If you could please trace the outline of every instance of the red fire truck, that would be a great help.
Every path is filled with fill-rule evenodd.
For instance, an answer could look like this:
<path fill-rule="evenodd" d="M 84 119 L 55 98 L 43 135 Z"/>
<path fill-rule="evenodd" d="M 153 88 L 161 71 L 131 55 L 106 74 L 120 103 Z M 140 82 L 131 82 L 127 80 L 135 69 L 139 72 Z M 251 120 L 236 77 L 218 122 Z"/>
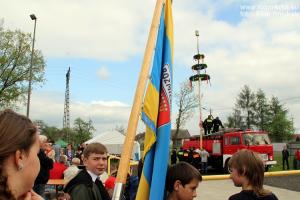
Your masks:
<path fill-rule="evenodd" d="M 216 169 L 221 170 L 228 173 L 228 162 L 231 156 L 236 152 L 241 149 L 249 149 L 259 154 L 264 162 L 265 166 L 265 169 L 267 172 L 270 166 L 276 164 L 273 154 L 273 146 L 271 143 L 267 132 L 263 131 L 246 130 L 234 129 L 228 129 L 223 131 L 217 132 L 207 136 L 203 136 L 202 143 L 202 147 L 211 155 L 208 159 L 208 165 Z M 183 149 L 196 149 L 200 147 L 200 143 L 199 136 L 195 136 L 190 138 L 188 141 L 184 141 L 183 145 Z"/>

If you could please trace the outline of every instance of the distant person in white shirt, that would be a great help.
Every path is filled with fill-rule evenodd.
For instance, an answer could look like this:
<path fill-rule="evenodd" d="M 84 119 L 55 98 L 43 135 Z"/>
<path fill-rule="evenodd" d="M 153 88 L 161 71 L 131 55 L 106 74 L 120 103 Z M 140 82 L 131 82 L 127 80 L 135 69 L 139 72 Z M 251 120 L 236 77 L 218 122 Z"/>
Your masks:
<path fill-rule="evenodd" d="M 207 165 L 209 154 L 204 148 L 200 150 L 201 162 L 201 167 L 202 173 L 207 173 Z"/>
<path fill-rule="evenodd" d="M 67 168 L 64 172 L 64 180 L 66 180 L 68 182 L 77 175 L 80 169 L 78 167 L 80 164 L 80 159 L 78 158 L 73 158 L 72 161 L 72 165 Z"/>

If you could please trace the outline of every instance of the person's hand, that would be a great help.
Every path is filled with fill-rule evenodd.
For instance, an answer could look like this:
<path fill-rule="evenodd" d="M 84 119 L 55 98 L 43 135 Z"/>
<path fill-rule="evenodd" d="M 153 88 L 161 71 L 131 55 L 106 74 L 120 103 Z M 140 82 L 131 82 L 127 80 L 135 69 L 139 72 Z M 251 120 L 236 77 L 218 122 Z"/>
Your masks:
<path fill-rule="evenodd" d="M 45 200 L 43 198 L 32 190 L 28 192 L 25 197 L 24 200 Z"/>

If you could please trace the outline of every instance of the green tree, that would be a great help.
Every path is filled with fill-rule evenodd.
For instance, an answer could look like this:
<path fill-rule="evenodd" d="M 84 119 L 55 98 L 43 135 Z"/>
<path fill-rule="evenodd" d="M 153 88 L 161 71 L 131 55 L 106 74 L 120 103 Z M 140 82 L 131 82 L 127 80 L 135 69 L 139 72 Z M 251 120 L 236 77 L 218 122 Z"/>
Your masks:
<path fill-rule="evenodd" d="M 48 126 L 44 128 L 42 132 L 45 135 L 49 138 L 53 140 L 53 141 L 57 141 L 58 139 L 62 139 L 61 129 L 58 128 L 54 126 Z"/>
<path fill-rule="evenodd" d="M 33 123 L 37 125 L 40 130 L 41 134 L 42 134 L 55 141 L 59 139 L 62 139 L 63 137 L 62 130 L 54 126 L 48 126 L 44 121 L 40 120 L 35 120 Z"/>
<path fill-rule="evenodd" d="M 31 60 L 31 47 L 32 39 L 30 34 L 22 32 L 18 30 L 14 31 L 6 30 L 0 27 L 0 108 L 5 106 L 9 106 L 13 105 L 18 101 L 24 100 L 28 90 L 29 71 Z M 40 84 L 44 82 L 44 72 L 45 64 L 44 59 L 40 50 L 35 50 L 34 53 L 32 70 L 33 74 L 32 81 L 33 84 L 38 83 Z"/>
<path fill-rule="evenodd" d="M 73 131 L 74 131 L 70 139 L 71 139 L 73 144 L 77 144 L 77 145 L 82 143 L 92 138 L 93 131 L 95 131 L 95 128 L 93 127 L 92 120 L 84 121 L 84 120 L 80 118 L 76 118 L 74 122 L 74 126 Z"/>
<path fill-rule="evenodd" d="M 242 113 L 245 113 L 245 123 L 247 128 L 250 129 L 253 124 L 254 126 L 255 122 L 254 116 L 255 102 L 255 95 L 247 85 L 246 84 L 238 96 L 236 103 L 236 106 L 241 109 Z"/>
<path fill-rule="evenodd" d="M 77 141 L 76 137 L 76 133 L 73 128 L 63 128 L 59 131 L 61 132 L 59 133 L 61 138 L 65 141 L 74 145 L 75 144 L 80 144 L 75 141 Z"/>
<path fill-rule="evenodd" d="M 265 130 L 269 132 L 272 139 L 279 142 L 286 141 L 292 138 L 294 131 L 293 121 L 288 118 L 288 110 L 279 102 L 278 98 L 273 96 L 269 102 L 264 92 L 260 88 L 257 92 L 255 96 L 248 86 L 244 86 L 244 88 L 238 96 L 233 113 L 227 117 L 227 121 L 226 126 L 230 127 L 251 128 L 249 127 L 257 128 L 261 130 Z M 246 113 L 246 117 L 242 117 L 242 113 Z M 246 118 L 246 121 L 241 119 Z"/>
<path fill-rule="evenodd" d="M 271 122 L 268 124 L 267 129 L 270 134 L 271 138 L 275 141 L 279 142 L 286 141 L 292 138 L 294 132 L 293 121 L 288 119 L 287 114 L 288 114 L 288 110 L 284 108 L 284 106 L 279 102 L 278 98 L 277 98 L 273 96 L 270 103 Z"/>
<path fill-rule="evenodd" d="M 256 98 L 254 113 L 255 115 L 255 123 L 259 130 L 267 130 L 267 127 L 270 122 L 271 118 L 270 113 L 270 105 L 269 107 L 268 101 L 264 92 L 260 89 L 259 89 L 255 96 Z"/>
<path fill-rule="evenodd" d="M 235 108 L 232 114 L 233 115 L 228 116 L 227 119 L 227 123 L 225 123 L 225 126 L 231 128 L 239 128 L 244 127 L 244 124 L 242 119 L 241 112 L 240 110 Z"/>
<path fill-rule="evenodd" d="M 175 138 L 177 138 L 179 131 L 182 126 L 184 126 L 188 119 L 189 119 L 192 117 L 194 108 L 198 106 L 199 104 L 197 96 L 193 93 L 193 91 L 190 87 L 188 83 L 183 83 L 182 82 L 181 87 L 179 92 L 175 94 L 176 104 L 178 107 L 178 112 L 176 120 L 176 131 L 174 137 Z"/>

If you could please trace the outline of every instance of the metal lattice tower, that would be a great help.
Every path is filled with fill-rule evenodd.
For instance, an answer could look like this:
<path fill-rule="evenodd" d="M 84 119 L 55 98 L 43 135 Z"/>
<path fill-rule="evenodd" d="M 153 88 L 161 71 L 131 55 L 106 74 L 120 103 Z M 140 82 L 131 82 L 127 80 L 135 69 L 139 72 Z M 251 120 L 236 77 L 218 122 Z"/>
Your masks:
<path fill-rule="evenodd" d="M 69 104 L 69 88 L 70 72 L 70 66 L 66 74 L 66 89 L 65 94 L 64 111 L 63 124 L 63 128 L 70 128 L 70 121 Z"/>

